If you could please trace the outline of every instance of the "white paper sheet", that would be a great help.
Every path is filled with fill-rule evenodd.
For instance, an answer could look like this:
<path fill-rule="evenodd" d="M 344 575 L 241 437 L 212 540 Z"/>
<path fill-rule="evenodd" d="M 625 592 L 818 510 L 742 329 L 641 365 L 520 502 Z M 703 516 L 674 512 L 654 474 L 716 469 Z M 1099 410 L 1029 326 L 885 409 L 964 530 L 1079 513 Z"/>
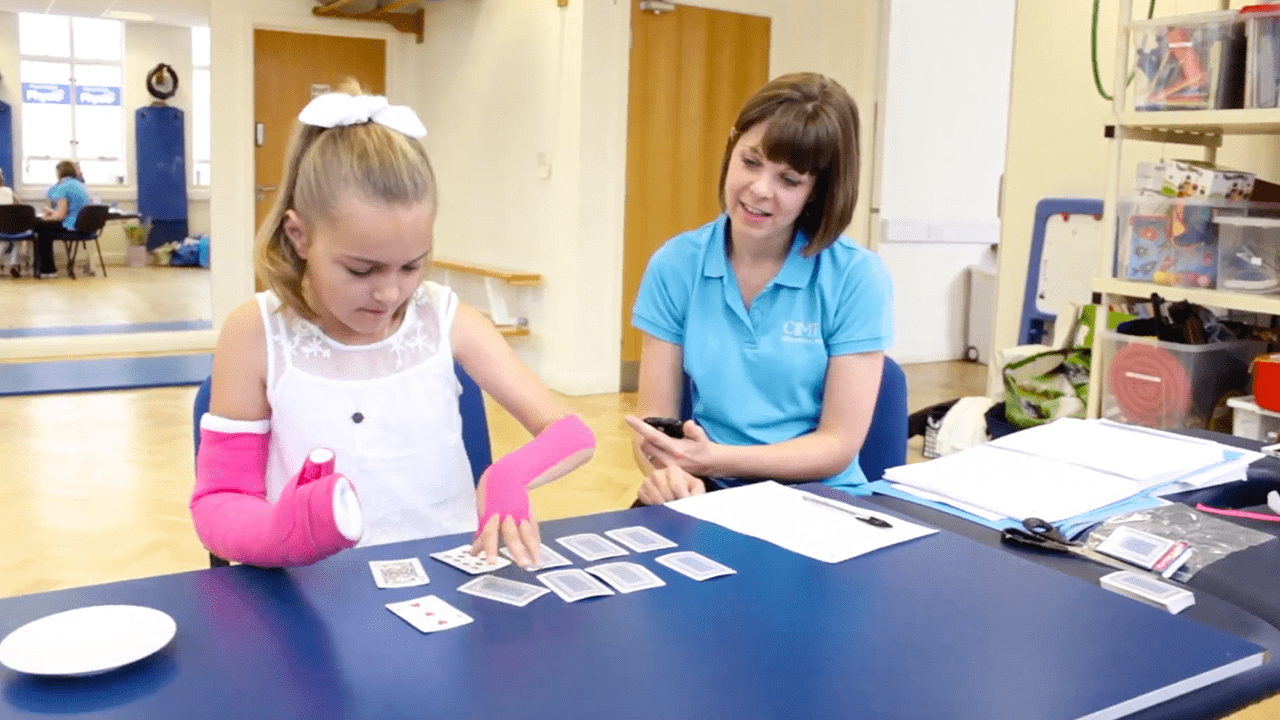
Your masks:
<path fill-rule="evenodd" d="M 856 513 L 879 517 L 889 522 L 893 527 L 883 528 L 870 525 L 843 511 L 805 500 L 804 496 L 819 497 L 804 491 L 767 481 L 669 502 L 664 506 L 696 518 L 717 524 L 739 533 L 767 541 L 791 551 L 828 563 L 837 563 L 872 551 L 938 532 L 881 512 L 870 511 L 858 506 L 850 506 Z"/>
<path fill-rule="evenodd" d="M 1136 481 L 1141 489 L 1179 478 L 1189 473 L 1222 466 L 1238 459 L 1251 462 L 1262 457 L 1260 453 L 1242 450 L 1207 440 L 1103 420 L 1086 420 L 1066 418 L 1005 436 L 989 443 L 990 446 L 1056 460 L 1122 476 Z"/>
<path fill-rule="evenodd" d="M 1136 482 L 1114 474 L 1097 471 L 1083 466 L 994 447 L 986 444 L 927 462 L 891 468 L 885 472 L 885 479 L 891 482 L 918 488 L 1007 517 L 1018 519 L 1033 517 L 1056 522 L 1132 496 L 1141 489 Z"/>

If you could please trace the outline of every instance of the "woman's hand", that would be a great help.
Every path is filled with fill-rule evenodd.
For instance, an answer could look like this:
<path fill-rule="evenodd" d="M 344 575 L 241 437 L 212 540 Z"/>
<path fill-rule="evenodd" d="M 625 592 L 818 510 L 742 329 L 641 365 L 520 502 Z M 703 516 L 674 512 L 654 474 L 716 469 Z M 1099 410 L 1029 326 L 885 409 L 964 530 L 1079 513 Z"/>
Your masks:
<path fill-rule="evenodd" d="M 706 493 L 706 489 L 702 480 L 686 472 L 676 465 L 660 468 L 655 468 L 645 480 L 638 491 L 638 500 L 647 505 L 658 505 L 669 501 Z"/>
<path fill-rule="evenodd" d="M 471 546 L 472 555 L 483 553 L 489 562 L 497 561 L 500 542 L 509 549 L 513 562 L 525 569 L 539 564 L 540 535 L 537 522 L 532 516 L 518 522 L 510 515 L 492 514 L 484 526 L 478 529 Z M 485 501 L 488 476 L 487 470 L 476 487 L 476 503 L 478 518 L 485 518 Z"/>
<path fill-rule="evenodd" d="M 690 475 L 707 476 L 730 475 L 717 466 L 723 451 L 724 446 L 710 441 L 703 429 L 692 420 L 686 420 L 683 424 L 684 439 L 673 438 L 654 428 L 635 416 L 628 415 L 624 419 L 637 435 L 641 452 L 654 468 L 678 467 Z"/>

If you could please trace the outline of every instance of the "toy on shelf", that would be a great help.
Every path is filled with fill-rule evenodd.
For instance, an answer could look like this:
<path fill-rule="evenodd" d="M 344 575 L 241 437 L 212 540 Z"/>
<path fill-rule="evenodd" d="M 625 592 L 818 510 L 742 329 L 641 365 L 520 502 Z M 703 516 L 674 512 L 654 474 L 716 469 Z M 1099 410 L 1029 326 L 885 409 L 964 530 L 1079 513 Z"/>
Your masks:
<path fill-rule="evenodd" d="M 1141 111 L 1238 108 L 1242 106 L 1245 51 L 1243 26 L 1234 10 L 1134 23 L 1136 55 L 1134 108 Z"/>

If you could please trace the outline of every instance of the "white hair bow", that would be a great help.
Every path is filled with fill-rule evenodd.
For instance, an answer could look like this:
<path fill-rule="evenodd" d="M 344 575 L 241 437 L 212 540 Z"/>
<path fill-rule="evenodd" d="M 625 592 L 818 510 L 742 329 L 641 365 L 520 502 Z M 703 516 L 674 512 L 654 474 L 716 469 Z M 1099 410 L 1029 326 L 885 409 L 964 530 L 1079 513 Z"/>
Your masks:
<path fill-rule="evenodd" d="M 426 136 L 427 131 L 413 110 L 406 106 L 392 106 L 385 97 L 372 95 L 353 96 L 345 93 L 335 92 L 317 96 L 302 110 L 298 117 L 301 122 L 308 125 L 327 128 L 374 122 L 398 131 L 410 137 L 419 138 Z"/>

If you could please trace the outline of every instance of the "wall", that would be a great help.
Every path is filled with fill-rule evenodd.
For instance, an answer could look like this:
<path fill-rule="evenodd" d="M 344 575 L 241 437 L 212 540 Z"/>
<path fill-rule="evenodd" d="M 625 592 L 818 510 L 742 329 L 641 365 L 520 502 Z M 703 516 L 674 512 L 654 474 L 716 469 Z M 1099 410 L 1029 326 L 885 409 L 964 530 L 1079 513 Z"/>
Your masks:
<path fill-rule="evenodd" d="M 442 184 L 442 204 L 436 230 L 440 256 L 539 272 L 546 282 L 530 314 L 533 337 L 513 341 L 522 358 L 552 387 L 570 394 L 615 392 L 618 386 L 626 116 L 630 8 L 626 0 L 574 2 L 562 10 L 549 2 L 531 3 L 524 0 L 452 1 L 426 4 L 427 42 L 411 49 L 418 75 L 416 104 L 431 134 L 426 140 Z M 875 65 L 879 46 L 858 39 L 876 36 L 878 0 L 791 3 L 767 0 L 706 0 L 687 4 L 773 17 L 770 75 L 801 69 L 822 71 L 842 81 L 863 107 L 864 127 L 870 129 L 876 90 Z M 865 240 L 869 202 L 863 199 L 849 233 Z M 864 189 L 871 183 L 869 140 L 864 140 Z M 550 160 L 550 177 L 539 176 L 538 155 Z"/>
<path fill-rule="evenodd" d="M 1089 59 L 1090 12 L 1086 2 L 1058 3 L 1025 0 L 1017 5 L 1007 161 L 1004 189 L 1000 271 L 998 283 L 995 348 L 1015 345 L 1027 272 L 1035 205 L 1040 199 L 1054 197 L 1103 198 L 1108 167 L 1108 144 L 1103 135 L 1103 127 L 1112 120 L 1111 103 L 1098 96 L 1093 84 Z M 1272 138 L 1226 137 L 1217 161 L 1225 166 L 1251 170 L 1272 181 L 1280 180 L 1280 145 Z M 1100 5 L 1099 62 L 1103 86 L 1110 91 L 1114 84 L 1115 31 L 1119 0 L 1102 0 Z M 1136 161 L 1199 156 L 1192 146 L 1125 143 L 1123 179 L 1127 184 Z M 1159 0 L 1156 13 L 1161 16 L 1218 9 L 1221 5 L 1211 0 Z M 998 393 L 999 379 L 993 365 L 988 389 Z M 1147 3 L 1134 1 L 1135 11 L 1145 14 Z"/>
<path fill-rule="evenodd" d="M 1014 0 L 940 4 L 933 0 L 891 0 L 885 86 L 883 171 L 881 175 L 879 206 L 884 228 L 878 249 L 894 279 L 896 342 L 890 354 L 900 362 L 926 362 L 965 357 L 968 295 L 967 267 L 979 264 L 999 239 L 998 203 L 1000 178 L 1004 170 L 1014 10 Z"/>

